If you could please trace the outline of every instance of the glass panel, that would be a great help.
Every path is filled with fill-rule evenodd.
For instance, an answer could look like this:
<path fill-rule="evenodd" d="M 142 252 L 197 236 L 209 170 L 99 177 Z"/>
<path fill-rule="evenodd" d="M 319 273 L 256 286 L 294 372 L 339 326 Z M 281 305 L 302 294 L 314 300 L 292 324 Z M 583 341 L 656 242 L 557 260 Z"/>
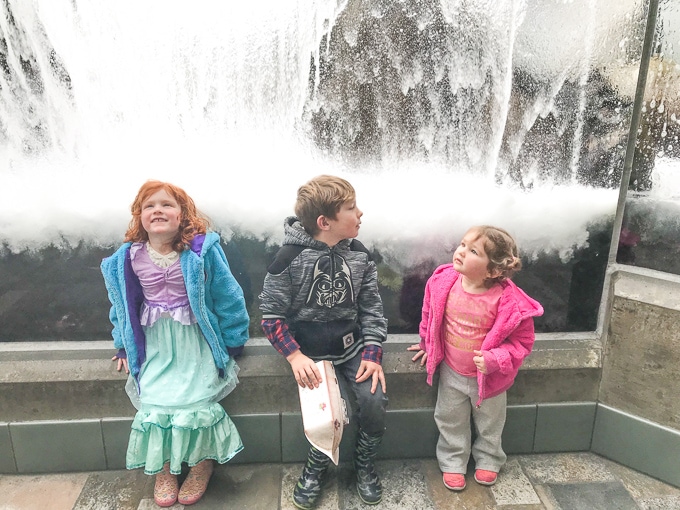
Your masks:
<path fill-rule="evenodd" d="M 639 131 L 617 254 L 617 262 L 639 266 L 680 275 L 680 66 L 676 52 L 680 49 L 680 4 L 667 0 L 660 2 L 653 54 L 649 68 Z"/>
<path fill-rule="evenodd" d="M 469 226 L 488 222 L 508 229 L 519 242 L 525 267 L 515 281 L 545 306 L 546 314 L 536 322 L 538 331 L 591 330 L 595 328 L 631 112 L 646 16 L 643 0 L 505 0 L 501 1 L 261 0 L 254 2 L 164 2 L 163 9 L 141 2 L 111 2 L 100 0 L 10 0 L 0 4 L 0 108 L 0 178 L 0 341 L 109 338 L 108 305 L 98 265 L 121 241 L 129 219 L 129 205 L 143 180 L 154 177 L 184 186 L 223 234 L 232 264 L 249 296 L 253 335 L 261 335 L 257 299 L 268 262 L 282 239 L 282 218 L 291 213 L 297 187 L 317 173 L 335 173 L 353 182 L 364 214 L 360 237 L 379 263 L 381 289 L 392 333 L 417 331 L 424 282 L 436 266 L 451 261 L 451 252 Z"/>

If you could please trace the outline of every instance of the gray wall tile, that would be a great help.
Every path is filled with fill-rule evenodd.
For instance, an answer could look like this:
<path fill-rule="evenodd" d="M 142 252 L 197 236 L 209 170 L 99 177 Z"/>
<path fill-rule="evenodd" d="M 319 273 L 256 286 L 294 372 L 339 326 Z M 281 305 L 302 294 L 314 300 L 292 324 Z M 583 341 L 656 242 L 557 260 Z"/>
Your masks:
<path fill-rule="evenodd" d="M 281 413 L 281 442 L 282 462 L 286 463 L 295 462 L 303 462 L 306 460 L 309 444 L 304 434 L 301 413 Z"/>
<path fill-rule="evenodd" d="M 63 422 L 44 421 L 36 422 L 23 422 L 9 423 L 10 431 L 14 448 L 18 473 L 64 472 L 72 471 L 106 470 L 106 462 L 100 420 L 75 420 Z"/>
<path fill-rule="evenodd" d="M 259 462 L 278 463 L 282 461 L 281 446 L 281 427 L 279 414 L 269 414 L 265 415 L 252 415 L 232 416 L 232 419 L 238 430 L 245 448 L 230 462 L 237 463 L 254 463 Z"/>
<path fill-rule="evenodd" d="M 534 452 L 555 452 L 586 451 L 590 449 L 596 409 L 596 402 L 577 402 L 575 403 L 540 404 L 537 407 L 536 430 L 534 444 Z"/>
<path fill-rule="evenodd" d="M 0 422 L 0 473 L 7 474 L 13 474 L 17 472 L 11 438 L 9 428 L 9 424 Z"/>
<path fill-rule="evenodd" d="M 105 418 L 101 420 L 101 426 L 107 465 L 107 469 L 126 469 L 126 452 L 131 430 L 132 418 Z"/>
<path fill-rule="evenodd" d="M 537 405 L 517 405 L 515 406 L 508 406 L 506 422 L 503 432 L 502 439 L 503 450 L 508 454 L 512 454 L 529 453 L 533 452 L 536 426 L 537 412 Z"/>
<path fill-rule="evenodd" d="M 592 451 L 634 469 L 650 475 L 675 486 L 680 486 L 680 432 L 601 404 L 598 406 L 593 436 Z"/>
<path fill-rule="evenodd" d="M 388 412 L 386 430 L 379 454 L 379 458 L 430 458 L 435 456 L 435 449 L 439 433 L 433 417 L 434 411 L 431 407 L 424 409 L 413 409 Z"/>

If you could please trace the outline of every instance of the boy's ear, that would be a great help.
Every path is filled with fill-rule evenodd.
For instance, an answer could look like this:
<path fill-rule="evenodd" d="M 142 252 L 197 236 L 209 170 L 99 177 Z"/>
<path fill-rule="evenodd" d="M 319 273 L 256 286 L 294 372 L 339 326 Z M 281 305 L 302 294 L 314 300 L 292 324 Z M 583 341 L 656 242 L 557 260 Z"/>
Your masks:
<path fill-rule="evenodd" d="M 324 215 L 320 215 L 317 219 L 316 223 L 318 228 L 323 231 L 326 230 L 330 230 L 330 224 L 326 216 Z"/>

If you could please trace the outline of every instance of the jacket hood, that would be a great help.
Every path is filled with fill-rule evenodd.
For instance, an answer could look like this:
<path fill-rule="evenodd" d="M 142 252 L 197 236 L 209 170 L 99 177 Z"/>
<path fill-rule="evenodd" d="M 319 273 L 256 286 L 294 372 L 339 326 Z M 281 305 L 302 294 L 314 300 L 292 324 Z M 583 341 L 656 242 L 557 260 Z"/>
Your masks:
<path fill-rule="evenodd" d="M 220 241 L 220 235 L 214 232 L 209 232 L 204 235 L 200 235 L 195 236 L 191 243 L 191 250 L 195 253 L 201 257 L 214 245 Z"/>
<path fill-rule="evenodd" d="M 284 236 L 283 245 L 299 245 L 319 250 L 323 250 L 330 249 L 328 245 L 315 239 L 307 233 L 298 218 L 294 216 L 289 216 L 284 221 Z M 347 239 L 339 242 L 336 246 L 338 248 L 348 248 L 351 240 Z"/>
<path fill-rule="evenodd" d="M 505 287 L 510 285 L 514 291 L 514 296 L 521 314 L 523 318 L 532 317 L 538 317 L 543 315 L 544 310 L 541 304 L 537 301 L 529 296 L 510 279 L 500 283 Z"/>

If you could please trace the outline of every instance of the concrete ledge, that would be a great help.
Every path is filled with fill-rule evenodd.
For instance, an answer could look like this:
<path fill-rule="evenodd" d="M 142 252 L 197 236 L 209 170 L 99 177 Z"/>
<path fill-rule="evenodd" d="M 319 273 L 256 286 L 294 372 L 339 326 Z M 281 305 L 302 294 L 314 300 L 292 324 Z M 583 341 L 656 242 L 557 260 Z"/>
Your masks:
<path fill-rule="evenodd" d="M 77 341 L 27 342 L 0 342 L 0 362 L 4 369 L 12 370 L 11 362 L 33 362 L 35 365 L 21 365 L 21 369 L 32 368 L 29 373 L 18 370 L 0 372 L 0 382 L 16 382 L 40 380 L 64 380 L 88 378 L 100 379 L 104 378 L 117 379 L 122 377 L 112 369 L 110 359 L 115 352 L 111 339 L 86 342 Z M 522 369 L 561 368 L 599 368 L 601 363 L 601 349 L 599 343 L 599 335 L 595 332 L 580 332 L 576 333 L 537 333 L 533 353 L 526 359 Z M 286 363 L 271 346 L 266 338 L 250 338 L 245 349 L 245 354 L 240 363 L 254 356 L 273 356 L 282 362 L 277 364 L 286 368 Z M 408 355 L 405 348 L 420 341 L 418 335 L 402 335 L 390 335 L 384 346 L 385 353 Z M 74 362 L 70 367 L 57 366 L 51 367 L 49 363 L 38 362 Z M 100 365 L 94 366 L 88 363 L 77 362 L 97 360 Z M 103 374 L 99 372 L 102 367 L 107 368 Z M 74 373 L 71 368 L 81 369 Z M 411 366 L 418 368 L 407 360 Z"/>
<path fill-rule="evenodd" d="M 680 312 L 680 303 L 677 298 L 680 287 L 680 276 L 644 268 L 640 268 L 632 266 L 612 265 L 609 270 L 612 276 L 613 294 L 623 298 Z"/>
<path fill-rule="evenodd" d="M 111 358 L 114 352 L 110 341 L 70 342 L 0 343 L 0 415 L 4 421 L 97 419 L 115 417 L 132 417 L 135 411 L 124 391 L 125 375 L 115 371 Z M 538 335 L 533 353 L 527 358 L 509 395 L 509 403 L 516 404 L 596 400 L 601 366 L 601 349 L 594 333 Z M 239 415 L 299 412 L 297 392 L 288 364 L 263 337 L 249 340 L 240 363 L 239 387 L 222 402 L 230 414 Z M 425 369 L 411 360 L 413 353 L 405 351 L 407 347 L 419 341 L 418 335 L 393 335 L 386 341 L 383 362 L 390 398 L 390 410 L 434 407 L 437 386 L 429 387 L 425 382 Z"/>
<path fill-rule="evenodd" d="M 124 391 L 125 375 L 115 372 L 111 358 L 114 352 L 110 340 L 93 342 L 0 343 L 0 415 L 5 423 L 0 423 L 0 473 L 53 472 L 79 470 L 77 466 L 60 461 L 65 456 L 98 469 L 122 469 L 131 420 L 135 412 Z M 239 387 L 221 402 L 241 431 L 246 449 L 233 460 L 238 463 L 302 461 L 307 444 L 303 434 L 296 387 L 287 363 L 263 337 L 250 340 L 240 361 Z M 558 402 L 582 401 L 584 395 L 596 398 L 601 364 L 601 351 L 595 333 L 538 335 L 533 353 L 526 361 L 509 395 L 508 419 L 504 440 L 510 453 L 532 453 L 534 448 L 540 406 Z M 433 387 L 426 385 L 424 368 L 412 362 L 407 347 L 419 341 L 418 335 L 392 335 L 385 344 L 384 365 L 390 400 L 383 458 L 433 457 L 438 433 L 432 417 L 436 398 L 436 380 Z M 341 447 L 341 455 L 349 459 L 354 433 L 350 427 Z M 86 451 L 80 452 L 77 439 L 86 428 L 89 440 Z M 413 430 L 418 432 L 419 442 L 411 441 Z M 550 416 L 552 412 L 548 406 L 541 416 Z M 70 445 L 68 455 L 62 451 L 62 445 Z"/>

